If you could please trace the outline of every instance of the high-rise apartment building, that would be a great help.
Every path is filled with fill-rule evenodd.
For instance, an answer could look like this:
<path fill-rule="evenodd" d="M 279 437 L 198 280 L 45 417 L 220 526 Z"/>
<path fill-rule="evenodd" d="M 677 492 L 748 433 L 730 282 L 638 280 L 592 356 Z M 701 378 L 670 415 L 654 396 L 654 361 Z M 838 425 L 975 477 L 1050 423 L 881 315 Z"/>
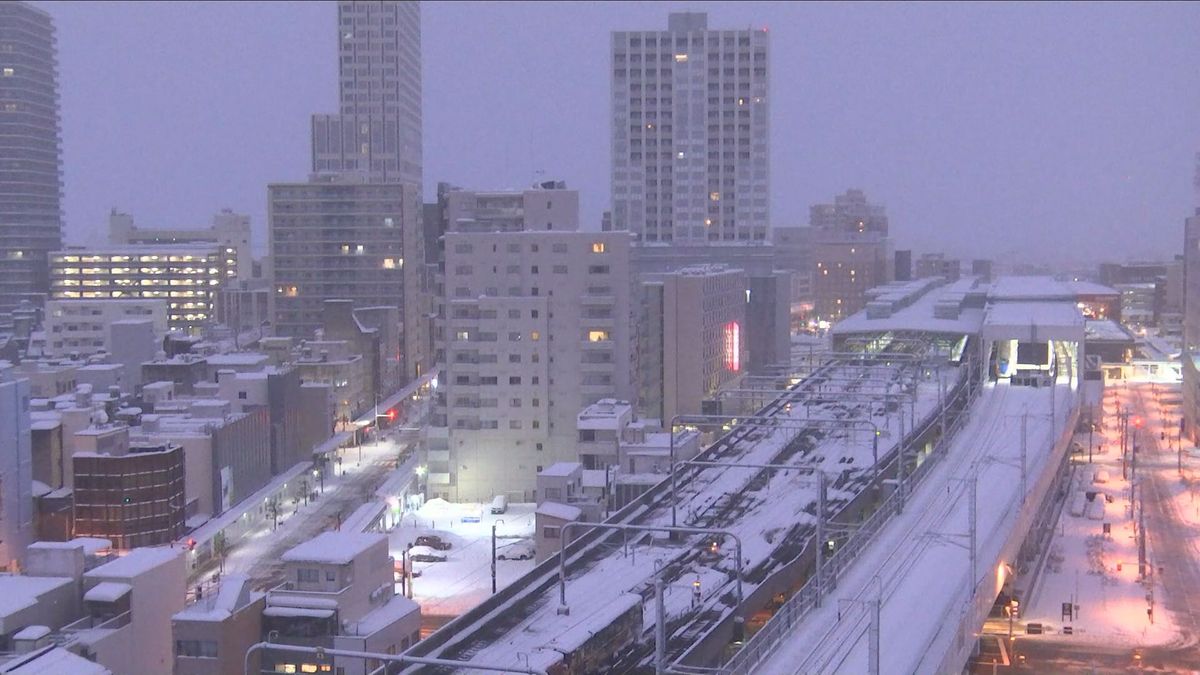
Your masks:
<path fill-rule="evenodd" d="M 893 253 L 888 236 L 888 220 L 883 206 L 869 203 L 861 190 L 852 189 L 835 197 L 834 203 L 812 205 L 810 212 L 810 223 L 813 229 L 812 275 L 813 313 L 818 320 L 836 322 L 860 310 L 865 306 L 867 290 L 889 281 Z"/>
<path fill-rule="evenodd" d="M 769 54 L 767 29 L 709 30 L 705 13 L 670 13 L 666 31 L 621 31 L 612 33 L 612 174 L 612 229 L 632 231 L 642 243 L 723 243 L 767 240 L 769 219 Z"/>
<path fill-rule="evenodd" d="M 499 231 L 558 230 L 579 230 L 579 192 L 567 188 L 563 181 L 545 181 L 524 190 L 482 191 L 455 189 L 445 192 L 444 230 L 458 232 L 495 232 Z"/>
<path fill-rule="evenodd" d="M 420 7 L 418 2 L 379 0 L 340 0 L 338 4 L 339 114 L 314 114 L 312 121 L 312 168 L 314 173 L 347 172 L 364 173 L 373 182 L 422 184 L 422 108 Z"/>
<path fill-rule="evenodd" d="M 405 379 L 424 373 L 431 350 L 425 270 L 424 234 L 421 227 L 421 122 L 420 15 L 418 2 L 340 0 L 338 4 L 339 82 L 339 113 L 312 117 L 312 173 L 307 182 L 270 185 L 268 213 L 274 287 L 271 300 L 273 328 L 278 335 L 307 338 L 321 325 L 324 300 L 350 300 L 355 308 L 392 306 L 399 308 L 400 327 L 397 351 L 403 360 Z"/>
<path fill-rule="evenodd" d="M 491 233 L 446 233 L 445 238 L 445 297 L 440 320 L 439 361 L 443 366 L 433 422 L 428 439 L 429 493 L 457 500 L 483 500 L 502 493 L 524 501 L 532 500 L 538 471 L 560 461 L 575 461 L 575 418 L 582 408 L 606 397 L 634 401 L 635 385 L 634 321 L 632 317 L 629 232 L 528 231 Z"/>
<path fill-rule="evenodd" d="M 375 184 L 351 174 L 329 174 L 307 182 L 269 185 L 268 215 L 274 272 L 273 327 L 277 335 L 311 339 L 315 330 L 322 327 L 325 299 L 350 300 L 355 308 L 398 306 L 401 325 L 399 344 L 394 347 L 402 353 L 406 378 L 421 373 L 427 354 L 427 331 L 424 320 L 426 303 L 420 292 L 424 247 L 419 215 L 421 206 L 416 185 L 399 183 Z"/>
<path fill-rule="evenodd" d="M 55 27 L 49 14 L 24 2 L 2 2 L 0 6 L 0 312 L 12 312 L 24 298 L 39 301 L 48 291 L 47 259 L 49 252 L 62 247 L 61 174 L 61 152 Z"/>
<path fill-rule="evenodd" d="M 1183 377 L 1182 394 L 1186 434 L 1192 443 L 1200 442 L 1200 369 L 1197 365 L 1197 359 L 1200 355 L 1200 207 L 1185 221 L 1185 235 L 1183 261 L 1184 310 L 1183 315 L 1183 339 L 1181 360 Z M 1200 191 L 1200 156 L 1198 156 L 1197 187 Z"/>
<path fill-rule="evenodd" d="M 70 249 L 51 252 L 49 259 L 51 299 L 106 299 L 161 299 L 166 300 L 168 327 L 195 333 L 212 319 L 214 294 L 226 278 L 222 248 L 215 244 L 130 245 L 119 247 Z"/>

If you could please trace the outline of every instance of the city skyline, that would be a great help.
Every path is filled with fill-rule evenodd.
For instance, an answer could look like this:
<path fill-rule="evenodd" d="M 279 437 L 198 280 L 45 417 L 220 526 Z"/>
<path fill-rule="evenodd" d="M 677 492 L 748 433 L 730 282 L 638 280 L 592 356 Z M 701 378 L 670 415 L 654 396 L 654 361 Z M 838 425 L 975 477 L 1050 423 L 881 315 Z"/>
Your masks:
<path fill-rule="evenodd" d="M 1200 138 L 1200 86 L 1186 64 L 1194 6 L 1036 6 L 1023 11 L 1003 6 L 835 6 L 667 3 L 648 5 L 427 5 L 424 14 L 426 200 L 439 180 L 485 189 L 522 187 L 540 178 L 562 178 L 581 191 L 582 227 L 595 230 L 609 201 L 609 31 L 660 27 L 671 10 L 708 11 L 712 26 L 768 26 L 772 42 L 772 226 L 804 224 L 811 204 L 856 186 L 889 208 L 897 246 L 987 257 L 1020 251 L 1016 242 L 1042 236 L 1042 244 L 1024 256 L 1170 257 L 1182 239 L 1182 220 L 1193 209 L 1192 160 Z M 259 249 L 264 243 L 266 203 L 260 187 L 273 180 L 303 180 L 311 111 L 335 109 L 336 51 L 333 4 L 195 6 L 43 5 L 60 23 L 67 241 L 83 243 L 102 237 L 104 215 L 115 205 L 150 225 L 198 224 L 224 205 L 252 216 Z M 1143 233 L 1135 247 L 1115 245 L 1128 226 Z M 154 190 L 144 189 L 146 175 L 157 177 Z M 287 25 L 287 30 L 261 31 L 262 25 Z M 135 112 L 120 102 L 141 101 Z M 112 30 L 93 31 L 99 20 Z M 104 95 L 113 86 L 125 94 Z"/>

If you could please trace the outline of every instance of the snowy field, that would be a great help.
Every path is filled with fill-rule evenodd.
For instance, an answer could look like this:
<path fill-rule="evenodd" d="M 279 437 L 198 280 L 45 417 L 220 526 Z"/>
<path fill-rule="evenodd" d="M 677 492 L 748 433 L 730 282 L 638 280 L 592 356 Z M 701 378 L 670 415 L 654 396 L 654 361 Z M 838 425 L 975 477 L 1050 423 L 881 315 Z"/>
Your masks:
<path fill-rule="evenodd" d="M 420 535 L 436 535 L 453 545 L 450 549 L 442 552 L 448 557 L 445 562 L 418 562 L 412 564 L 413 571 L 421 573 L 413 582 L 413 599 L 421 606 L 422 614 L 428 616 L 458 616 L 481 602 L 491 594 L 491 537 L 493 524 L 497 525 L 497 554 L 502 553 L 505 547 L 533 538 L 535 504 L 511 503 L 506 514 L 492 515 L 488 504 L 453 504 L 440 499 L 432 499 L 418 511 L 405 514 L 400 523 L 389 535 L 390 554 L 399 562 L 403 550 Z M 497 589 L 505 587 L 533 568 L 536 561 L 530 560 L 496 560 Z"/>

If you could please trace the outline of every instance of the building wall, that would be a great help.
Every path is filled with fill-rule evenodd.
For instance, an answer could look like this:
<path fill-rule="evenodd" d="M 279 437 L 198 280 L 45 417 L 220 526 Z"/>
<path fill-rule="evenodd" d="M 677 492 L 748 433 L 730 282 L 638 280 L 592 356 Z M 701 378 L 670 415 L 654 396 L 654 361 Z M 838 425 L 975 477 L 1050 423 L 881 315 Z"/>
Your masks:
<path fill-rule="evenodd" d="M 195 333 L 212 318 L 214 293 L 225 278 L 225 262 L 219 246 L 202 244 L 176 245 L 131 245 L 121 247 L 56 250 L 50 254 L 50 298 L 55 299 L 82 300 L 111 299 L 163 299 L 167 304 L 167 324 L 171 328 Z"/>
<path fill-rule="evenodd" d="M 212 452 L 211 483 L 214 505 L 214 514 L 221 513 L 268 484 L 272 477 L 270 462 L 270 417 L 267 408 L 260 408 L 251 412 L 231 418 L 222 426 L 212 431 Z M 222 489 L 227 483 L 229 490 L 227 495 Z"/>
<path fill-rule="evenodd" d="M 611 37 L 612 127 L 612 229 L 632 231 L 641 241 L 706 243 L 767 240 L 769 221 L 769 43 L 767 29 L 709 30 L 705 13 L 670 13 L 666 31 L 617 31 Z"/>
<path fill-rule="evenodd" d="M 73 457 L 76 536 L 108 538 L 119 549 L 169 544 L 184 533 L 184 450 L 175 445 L 170 450 L 151 452 L 132 452 L 124 455 L 84 454 Z M 133 476 L 140 476 L 141 487 L 134 487 L 129 479 Z"/>
<path fill-rule="evenodd" d="M 1183 270 L 1184 299 L 1183 348 L 1181 358 L 1183 365 L 1183 408 L 1187 433 L 1193 443 L 1200 443 L 1200 371 L 1197 367 L 1197 360 L 1200 356 L 1200 208 L 1196 213 L 1185 220 L 1185 232 Z"/>
<path fill-rule="evenodd" d="M 173 675 L 222 675 L 241 672 L 245 665 L 245 655 L 249 648 L 261 639 L 262 612 L 265 605 L 265 596 L 261 596 L 236 610 L 223 621 L 181 619 L 178 615 L 172 621 L 173 646 L 180 640 L 213 641 L 217 646 L 216 658 L 206 658 L 182 656 L 175 652 Z M 251 657 L 251 672 L 253 672 L 259 659 L 257 655 Z"/>
<path fill-rule="evenodd" d="M 111 340 L 109 326 L 114 322 L 131 319 L 150 320 L 155 334 L 164 335 L 168 328 L 167 300 L 161 299 L 107 300 L 49 300 L 46 304 L 44 327 L 47 334 L 45 356 L 53 358 L 65 356 L 74 352 L 84 356 L 103 351 L 111 353 L 116 345 Z"/>
<path fill-rule="evenodd" d="M 441 349 L 444 363 L 434 422 L 446 431 L 431 434 L 429 449 L 430 491 L 463 500 L 486 500 L 499 493 L 527 500 L 535 488 L 538 468 L 574 458 L 575 416 L 582 407 L 605 397 L 632 400 L 636 388 L 628 233 L 523 232 L 515 233 L 447 233 Z"/>
<path fill-rule="evenodd" d="M 183 552 L 180 548 L 177 554 L 134 575 L 111 575 L 102 565 L 85 574 L 85 589 L 104 581 L 126 583 L 131 586 L 131 624 L 120 630 L 116 640 L 110 640 L 103 651 L 97 649 L 97 661 L 115 673 L 168 673 L 173 665 L 172 616 L 184 608 L 187 570 Z"/>
<path fill-rule="evenodd" d="M 0 52 L 0 100 L 5 102 L 0 138 L 0 156 L 10 161 L 0 163 L 0 240 L 4 241 L 4 254 L 0 256 L 0 313 L 12 312 L 23 299 L 44 298 L 49 289 L 46 261 L 49 253 L 62 247 L 62 191 L 58 77 L 55 25 L 51 15 L 30 3 L 7 2 L 0 4 L 0 41 L 10 48 Z"/>
<path fill-rule="evenodd" d="M 0 479 L 2 486 L 0 493 L 0 565 L 11 571 L 18 568 L 25 555 L 25 547 L 32 542 L 34 530 L 34 514 L 32 492 L 33 468 L 29 404 L 30 392 L 28 380 L 16 379 L 7 362 L 0 362 L 0 450 Z"/>
<path fill-rule="evenodd" d="M 366 184 L 347 177 L 324 177 L 319 182 L 269 185 L 270 248 L 274 267 L 273 330 L 279 335 L 310 339 L 315 330 L 322 327 L 324 300 L 347 299 L 356 307 L 399 306 L 403 331 L 403 355 L 406 380 L 428 369 L 428 338 L 425 319 L 429 306 L 421 291 L 424 250 L 419 195 L 414 185 Z"/>
<path fill-rule="evenodd" d="M 575 231 L 579 229 L 579 192 L 567 189 L 562 183 L 548 182 L 549 188 L 536 188 L 519 191 L 478 191 L 457 189 L 447 192 L 445 214 L 447 231 L 466 232 L 485 232 L 538 230 L 542 231 L 555 230 Z"/>
<path fill-rule="evenodd" d="M 790 364 L 791 358 L 790 328 L 792 273 L 780 271 L 768 276 L 752 276 L 748 278 L 748 299 L 746 311 L 746 339 L 748 346 L 748 370 L 752 373 L 763 373 L 780 364 Z"/>
<path fill-rule="evenodd" d="M 312 167 L 314 172 L 363 172 L 372 182 L 405 183 L 415 186 L 419 195 L 422 179 L 422 94 L 420 8 L 418 2 L 385 2 L 361 0 L 340 0 L 338 6 L 339 111 L 333 115 L 314 115 L 312 123 Z"/>
<path fill-rule="evenodd" d="M 855 235 L 831 235 L 827 237 L 822 232 L 814 247 L 814 275 L 813 280 L 814 314 L 817 319 L 835 322 L 865 308 L 865 291 L 888 281 L 888 260 L 891 254 L 889 241 L 873 234 Z"/>

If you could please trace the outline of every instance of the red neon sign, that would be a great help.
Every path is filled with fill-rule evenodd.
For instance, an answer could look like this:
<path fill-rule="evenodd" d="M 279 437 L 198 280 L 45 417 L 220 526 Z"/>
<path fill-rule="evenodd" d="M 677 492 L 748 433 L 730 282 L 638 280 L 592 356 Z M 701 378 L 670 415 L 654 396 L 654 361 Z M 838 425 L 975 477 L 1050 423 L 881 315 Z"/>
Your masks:
<path fill-rule="evenodd" d="M 723 329 L 724 335 L 724 363 L 727 370 L 735 373 L 740 371 L 740 326 L 737 321 L 732 321 L 724 325 Z"/>

